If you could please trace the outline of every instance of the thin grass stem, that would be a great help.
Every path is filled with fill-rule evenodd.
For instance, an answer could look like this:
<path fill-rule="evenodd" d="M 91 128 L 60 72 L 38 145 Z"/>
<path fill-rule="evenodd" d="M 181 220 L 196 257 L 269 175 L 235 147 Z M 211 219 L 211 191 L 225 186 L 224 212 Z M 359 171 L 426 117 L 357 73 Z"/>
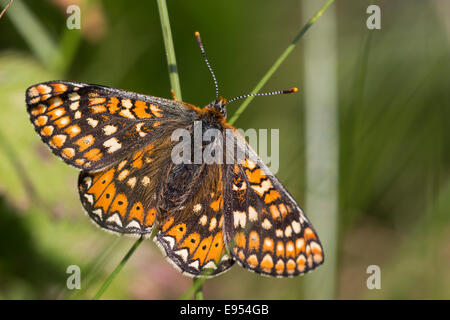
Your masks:
<path fill-rule="evenodd" d="M 275 62 L 251 92 L 252 95 L 258 93 L 279 67 L 289 55 L 297 45 L 299 41 L 309 29 L 325 11 L 335 0 L 329 0 L 322 8 L 318 10 L 315 14 L 302 28 L 290 44 Z M 244 100 L 244 101 L 235 112 L 229 121 L 230 124 L 233 124 L 245 110 L 254 97 L 250 96 Z"/>

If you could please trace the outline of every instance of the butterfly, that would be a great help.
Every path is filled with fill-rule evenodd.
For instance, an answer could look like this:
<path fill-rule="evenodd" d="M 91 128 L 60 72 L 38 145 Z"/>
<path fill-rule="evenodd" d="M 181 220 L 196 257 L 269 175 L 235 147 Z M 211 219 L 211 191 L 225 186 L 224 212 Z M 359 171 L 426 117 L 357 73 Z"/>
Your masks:
<path fill-rule="evenodd" d="M 185 275 L 193 277 L 217 275 L 227 270 L 236 262 L 248 270 L 267 276 L 286 277 L 304 274 L 322 264 L 324 260 L 323 248 L 316 232 L 298 204 L 235 128 L 226 122 L 226 107 L 229 102 L 218 96 L 217 82 L 206 56 L 200 37 L 196 32 L 197 42 L 216 85 L 216 100 L 202 108 L 179 101 L 145 95 L 98 85 L 67 81 L 53 81 L 36 84 L 26 90 L 27 111 L 36 132 L 53 153 L 70 165 L 80 170 L 78 187 L 81 203 L 90 218 L 100 227 L 114 233 L 136 236 L 148 236 L 157 228 L 154 240 L 171 263 Z M 190 134 L 194 133 L 196 124 L 201 124 L 203 134 L 208 129 L 214 129 L 237 142 L 232 150 L 243 155 L 225 163 L 174 162 L 173 155 L 178 143 L 171 135 L 176 130 L 184 130 Z M 223 138 L 200 143 L 200 151 L 212 146 L 228 155 Z M 267 94 L 296 92 L 292 89 Z"/>

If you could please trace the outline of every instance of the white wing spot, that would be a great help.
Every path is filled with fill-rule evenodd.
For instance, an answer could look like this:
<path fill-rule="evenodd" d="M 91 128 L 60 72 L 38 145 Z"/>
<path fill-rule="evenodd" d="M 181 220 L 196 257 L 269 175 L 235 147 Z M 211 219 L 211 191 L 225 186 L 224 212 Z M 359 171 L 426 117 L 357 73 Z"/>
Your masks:
<path fill-rule="evenodd" d="M 112 153 L 120 149 L 121 147 L 121 143 L 114 137 L 104 142 L 103 145 L 104 146 L 109 149 L 106 151 L 109 153 Z"/>
<path fill-rule="evenodd" d="M 117 130 L 117 127 L 113 125 L 106 125 L 103 129 L 105 135 L 110 135 L 114 134 Z"/>

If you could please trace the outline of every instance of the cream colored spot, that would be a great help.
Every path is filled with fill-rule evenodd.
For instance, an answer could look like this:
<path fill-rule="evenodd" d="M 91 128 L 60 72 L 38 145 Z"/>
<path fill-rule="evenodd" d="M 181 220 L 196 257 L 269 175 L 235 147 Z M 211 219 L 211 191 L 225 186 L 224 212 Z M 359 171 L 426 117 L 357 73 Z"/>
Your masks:
<path fill-rule="evenodd" d="M 147 186 L 149 186 L 147 185 L 151 182 L 150 181 L 149 177 L 145 176 L 142 178 L 142 185 Z"/>
<path fill-rule="evenodd" d="M 246 190 L 247 188 L 246 182 L 244 182 L 246 181 L 242 182 L 241 186 L 239 187 L 235 184 L 233 184 L 233 190 L 238 191 Z"/>
<path fill-rule="evenodd" d="M 126 228 L 129 229 L 133 228 L 134 229 L 141 229 L 141 227 L 137 221 L 136 220 L 132 220 L 131 222 L 127 224 Z"/>
<path fill-rule="evenodd" d="M 86 120 L 91 127 L 95 128 L 97 125 L 99 121 L 91 118 L 87 118 Z"/>
<path fill-rule="evenodd" d="M 238 228 L 240 224 L 241 228 L 245 228 L 246 222 L 246 213 L 242 211 L 233 211 L 234 219 L 234 227 L 237 228 Z"/>
<path fill-rule="evenodd" d="M 270 180 L 268 178 L 261 183 L 261 187 L 256 185 L 252 185 L 251 187 L 261 196 L 267 191 L 271 188 L 273 187 L 273 186 Z"/>
<path fill-rule="evenodd" d="M 28 96 L 30 97 L 34 97 L 39 95 L 39 93 L 36 87 L 33 87 L 29 89 L 28 92 Z"/>
<path fill-rule="evenodd" d="M 72 110 L 77 110 L 79 108 L 80 102 L 78 101 L 71 103 L 70 108 Z"/>
<path fill-rule="evenodd" d="M 256 165 L 252 160 L 248 159 L 246 159 L 245 163 L 246 167 L 247 167 L 251 170 L 253 170 L 256 166 Z"/>
<path fill-rule="evenodd" d="M 215 217 L 211 219 L 210 222 L 209 231 L 210 231 L 214 230 L 217 224 L 217 221 Z"/>
<path fill-rule="evenodd" d="M 117 130 L 117 127 L 112 125 L 106 125 L 103 129 L 105 135 L 110 135 L 114 134 Z"/>
<path fill-rule="evenodd" d="M 266 218 L 263 222 L 262 224 L 261 224 L 264 229 L 269 230 L 272 226 L 271 222 Z"/>
<path fill-rule="evenodd" d="M 291 224 L 294 231 L 294 232 L 298 234 L 298 232 L 299 234 L 301 230 L 301 226 L 299 222 L 295 221 L 294 220 Z"/>
<path fill-rule="evenodd" d="M 64 114 L 64 110 L 62 109 L 58 109 L 54 111 L 54 113 L 55 117 L 59 117 Z"/>
<path fill-rule="evenodd" d="M 189 254 L 189 253 L 188 249 L 185 248 L 174 252 L 176 254 L 181 257 L 184 262 L 188 262 L 187 261 Z"/>
<path fill-rule="evenodd" d="M 205 226 L 207 222 L 207 220 L 208 220 L 206 215 L 204 215 L 199 219 L 199 223 L 203 226 Z"/>
<path fill-rule="evenodd" d="M 136 179 L 137 181 L 136 177 L 133 177 L 131 178 L 127 181 L 127 185 L 131 187 L 133 189 L 136 183 Z"/>
<path fill-rule="evenodd" d="M 106 151 L 109 153 L 112 153 L 120 149 L 121 147 L 121 143 L 114 137 L 104 142 L 103 145 L 104 146 L 109 149 Z"/>
<path fill-rule="evenodd" d="M 200 204 L 196 204 L 195 206 L 194 204 L 193 211 L 197 213 L 201 211 L 202 207 L 202 205 Z"/>
<path fill-rule="evenodd" d="M 80 95 L 74 92 L 71 93 L 70 92 L 68 96 L 71 101 L 79 100 L 80 99 Z"/>
<path fill-rule="evenodd" d="M 80 119 L 81 117 L 81 112 L 79 111 L 77 111 L 74 116 L 75 119 Z"/>
<path fill-rule="evenodd" d="M 125 165 L 127 162 L 127 160 L 124 160 L 120 162 L 117 168 L 118 171 L 122 170 Z"/>
<path fill-rule="evenodd" d="M 129 172 L 128 170 L 123 170 L 123 172 L 122 170 L 118 176 L 118 180 L 121 181 L 123 180 L 128 176 Z"/>
<path fill-rule="evenodd" d="M 292 233 L 292 229 L 291 226 L 287 226 L 285 229 L 285 236 L 287 237 L 291 237 Z"/>
<path fill-rule="evenodd" d="M 120 115 L 126 118 L 134 119 L 135 118 L 133 114 L 131 113 L 129 109 L 124 109 L 119 112 Z"/>
<path fill-rule="evenodd" d="M 276 232 L 276 236 L 279 237 L 283 237 L 283 231 L 281 229 L 277 229 Z"/>
<path fill-rule="evenodd" d="M 109 223 L 114 223 L 120 227 L 122 227 L 122 222 L 120 218 L 119 214 L 115 213 L 117 214 L 115 214 L 107 219 L 106 222 Z"/>
<path fill-rule="evenodd" d="M 256 210 L 253 208 L 255 207 L 249 206 L 249 221 L 256 221 L 258 218 L 258 214 Z"/>
<path fill-rule="evenodd" d="M 129 99 L 122 99 L 121 102 L 123 107 L 127 108 L 128 109 L 132 107 L 133 106 L 131 100 Z"/>

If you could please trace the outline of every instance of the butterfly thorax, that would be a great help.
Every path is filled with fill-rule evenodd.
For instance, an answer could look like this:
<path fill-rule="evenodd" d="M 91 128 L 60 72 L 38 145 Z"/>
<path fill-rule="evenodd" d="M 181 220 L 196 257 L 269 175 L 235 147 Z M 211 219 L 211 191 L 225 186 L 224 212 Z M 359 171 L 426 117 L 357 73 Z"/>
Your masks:
<path fill-rule="evenodd" d="M 227 116 L 226 107 L 226 99 L 219 97 L 217 100 L 212 102 L 205 107 L 205 109 L 208 109 L 208 112 L 215 114 L 220 115 L 221 120 L 225 120 Z"/>

